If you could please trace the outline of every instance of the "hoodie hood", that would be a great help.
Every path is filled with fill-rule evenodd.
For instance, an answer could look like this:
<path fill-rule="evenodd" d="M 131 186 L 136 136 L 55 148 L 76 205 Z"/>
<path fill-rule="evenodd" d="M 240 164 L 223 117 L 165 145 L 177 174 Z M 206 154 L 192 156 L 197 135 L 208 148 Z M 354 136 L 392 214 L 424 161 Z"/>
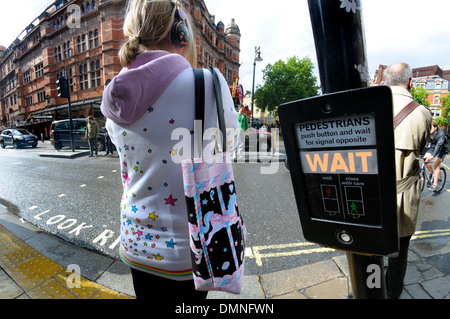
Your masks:
<path fill-rule="evenodd" d="M 104 91 L 101 107 L 101 110 L 105 117 L 119 123 L 124 123 L 128 124 L 132 123 L 142 116 L 156 101 L 165 90 L 170 83 L 184 70 L 190 66 L 186 59 L 180 55 L 171 53 L 164 51 L 151 51 L 140 53 L 128 68 L 124 68 L 107 86 Z"/>

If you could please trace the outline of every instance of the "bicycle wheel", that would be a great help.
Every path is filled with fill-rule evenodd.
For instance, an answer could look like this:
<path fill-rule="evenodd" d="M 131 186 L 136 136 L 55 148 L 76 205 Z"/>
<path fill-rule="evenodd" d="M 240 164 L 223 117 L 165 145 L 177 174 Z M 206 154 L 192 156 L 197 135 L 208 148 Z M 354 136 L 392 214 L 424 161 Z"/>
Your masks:
<path fill-rule="evenodd" d="M 437 193 L 441 192 L 444 187 L 445 187 L 446 179 L 446 170 L 444 168 L 440 167 L 440 172 L 437 187 L 435 192 Z"/>
<path fill-rule="evenodd" d="M 421 184 L 420 189 L 422 193 L 424 189 L 424 187 L 427 181 L 425 173 L 426 172 L 422 169 L 420 173 L 420 186 Z"/>

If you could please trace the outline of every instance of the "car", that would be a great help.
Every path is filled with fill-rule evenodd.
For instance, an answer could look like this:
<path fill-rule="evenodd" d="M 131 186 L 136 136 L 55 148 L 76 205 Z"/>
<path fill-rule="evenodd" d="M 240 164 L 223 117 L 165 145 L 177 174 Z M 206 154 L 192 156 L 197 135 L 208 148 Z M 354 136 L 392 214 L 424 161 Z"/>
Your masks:
<path fill-rule="evenodd" d="M 69 119 L 53 121 L 50 127 L 50 138 L 56 150 L 58 150 L 64 147 L 71 147 L 70 128 L 70 121 Z M 86 128 L 88 123 L 88 119 L 84 118 L 78 118 L 76 119 L 72 119 L 73 125 L 73 136 L 74 148 L 89 148 L 89 144 L 87 139 L 85 137 Z M 99 123 L 99 136 L 97 140 L 98 150 L 103 152 L 105 149 L 105 131 L 101 128 L 105 125 Z"/>
<path fill-rule="evenodd" d="M 6 129 L 1 132 L 0 139 L 0 144 L 1 148 L 5 148 L 7 145 L 11 145 L 16 149 L 23 146 L 30 146 L 36 148 L 38 144 L 38 137 L 25 129 L 19 129 Z"/>

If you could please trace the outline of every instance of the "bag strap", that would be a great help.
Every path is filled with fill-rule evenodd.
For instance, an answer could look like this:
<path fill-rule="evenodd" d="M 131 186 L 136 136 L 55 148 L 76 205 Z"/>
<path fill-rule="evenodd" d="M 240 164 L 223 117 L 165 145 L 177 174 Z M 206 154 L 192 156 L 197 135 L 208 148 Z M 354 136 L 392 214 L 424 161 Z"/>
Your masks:
<path fill-rule="evenodd" d="M 417 108 L 420 104 L 413 100 L 412 102 L 411 102 L 407 105 L 395 116 L 394 121 L 394 129 L 397 128 L 400 123 L 411 113 Z"/>
<path fill-rule="evenodd" d="M 205 96 L 204 81 L 204 77 L 203 70 L 201 69 L 194 68 L 193 71 L 194 71 L 195 81 L 195 101 L 196 105 L 195 110 L 195 120 L 199 120 L 204 121 L 204 112 Z M 203 135 L 203 131 L 202 129 L 202 133 Z"/>
<path fill-rule="evenodd" d="M 212 72 L 213 76 L 213 84 L 215 92 L 217 111 L 219 126 L 219 128 L 222 134 L 222 143 L 223 145 L 222 152 L 225 152 L 227 143 L 226 138 L 226 133 L 225 122 L 224 117 L 223 102 L 221 87 L 220 81 L 216 72 L 215 72 L 213 66 L 208 69 Z"/>
<path fill-rule="evenodd" d="M 196 143 L 200 151 L 195 155 L 201 155 L 202 146 L 204 129 L 205 101 L 205 87 L 203 69 L 201 68 L 194 68 L 195 86 L 195 117 L 194 128 Z M 223 101 L 220 80 L 218 76 L 213 67 L 207 68 L 212 72 L 213 78 L 213 84 L 215 95 L 219 128 L 222 134 L 222 139 L 223 153 L 226 149 L 226 132 L 224 115 L 223 106 Z M 201 134 L 197 134 L 198 131 L 200 131 L 200 127 L 197 128 L 196 126 L 199 122 L 200 120 L 202 124 L 201 129 Z"/>
<path fill-rule="evenodd" d="M 205 91 L 203 69 L 194 68 L 195 86 L 195 110 L 194 133 L 194 158 L 201 158 L 203 146 L 204 120 Z M 197 153 L 195 153 L 196 149 L 195 146 L 197 146 Z M 199 125 L 201 122 L 201 127 Z"/>

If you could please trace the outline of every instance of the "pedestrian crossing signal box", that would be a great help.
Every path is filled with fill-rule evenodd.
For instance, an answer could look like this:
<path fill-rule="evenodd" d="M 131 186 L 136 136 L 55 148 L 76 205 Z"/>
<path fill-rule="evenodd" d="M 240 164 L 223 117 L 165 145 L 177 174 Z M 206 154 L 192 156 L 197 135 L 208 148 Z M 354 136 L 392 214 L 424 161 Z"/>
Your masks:
<path fill-rule="evenodd" d="M 396 179 L 394 151 L 394 133 L 392 95 L 390 88 L 385 85 L 330 94 L 318 97 L 310 98 L 281 105 L 278 110 L 292 182 L 304 236 L 306 240 L 328 247 L 353 252 L 381 256 L 394 255 L 398 250 L 397 207 L 396 200 Z"/>

